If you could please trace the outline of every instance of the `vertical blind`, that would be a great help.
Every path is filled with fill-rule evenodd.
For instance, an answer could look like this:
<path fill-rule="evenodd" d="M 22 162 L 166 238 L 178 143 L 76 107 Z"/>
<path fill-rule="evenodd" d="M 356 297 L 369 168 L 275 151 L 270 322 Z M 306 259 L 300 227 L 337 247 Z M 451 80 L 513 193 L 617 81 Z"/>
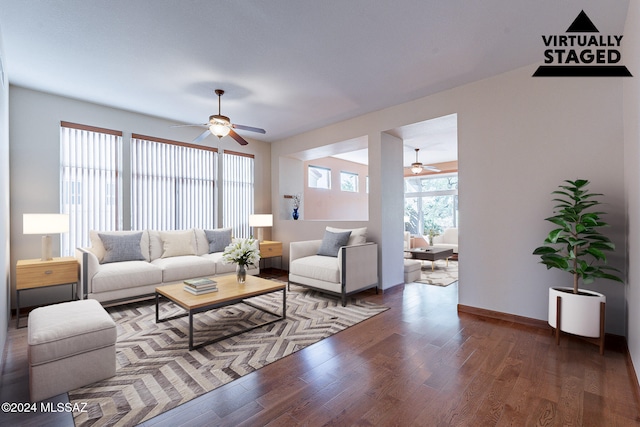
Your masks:
<path fill-rule="evenodd" d="M 246 238 L 250 237 L 250 229 L 248 221 L 249 217 L 254 211 L 254 156 L 225 150 L 223 157 L 223 226 L 232 228 L 234 236 L 239 237 Z"/>
<path fill-rule="evenodd" d="M 215 212 L 215 189 L 217 154 L 216 150 L 140 135 L 133 134 L 131 142 L 131 229 L 136 230 L 148 229 L 163 230 L 175 230 L 193 228 L 215 228 L 216 221 Z"/>
<path fill-rule="evenodd" d="M 61 256 L 72 256 L 75 248 L 89 246 L 89 229 L 108 231 L 120 229 L 122 225 L 121 198 L 122 180 L 121 174 L 122 154 L 122 132 L 65 122 L 61 122 L 60 148 L 61 174 L 60 182 L 61 212 L 70 215 L 70 232 L 61 234 Z"/>

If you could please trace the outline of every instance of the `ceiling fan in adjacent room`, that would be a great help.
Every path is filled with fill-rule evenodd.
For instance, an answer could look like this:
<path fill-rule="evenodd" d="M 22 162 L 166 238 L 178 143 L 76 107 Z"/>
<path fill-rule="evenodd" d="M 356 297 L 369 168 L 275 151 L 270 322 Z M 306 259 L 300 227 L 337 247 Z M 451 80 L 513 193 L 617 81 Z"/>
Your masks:
<path fill-rule="evenodd" d="M 206 130 L 192 141 L 194 143 L 198 143 L 211 134 L 220 138 L 229 135 L 241 145 L 246 145 L 249 143 L 234 131 L 234 129 L 249 131 L 263 134 L 267 133 L 264 129 L 231 123 L 229 117 L 221 115 L 221 97 L 224 93 L 224 90 L 216 89 L 215 92 L 218 97 L 218 105 L 219 109 L 218 114 L 209 116 L 209 122 L 204 124 L 182 125 L 178 125 L 173 127 L 194 126 L 199 126 L 208 127 L 208 129 Z"/>
<path fill-rule="evenodd" d="M 418 157 L 419 148 L 415 148 L 416 156 L 416 160 L 415 162 L 411 164 L 410 168 L 412 173 L 415 174 L 419 174 L 424 170 L 426 170 L 434 172 L 441 172 L 441 170 L 432 166 L 423 165 L 423 163 L 419 162 Z"/>

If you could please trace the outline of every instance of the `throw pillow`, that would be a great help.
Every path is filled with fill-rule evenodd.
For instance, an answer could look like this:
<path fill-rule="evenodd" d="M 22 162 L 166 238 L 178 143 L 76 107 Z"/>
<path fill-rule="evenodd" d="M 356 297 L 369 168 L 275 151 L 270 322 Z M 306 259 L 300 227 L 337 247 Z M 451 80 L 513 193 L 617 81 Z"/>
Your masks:
<path fill-rule="evenodd" d="M 367 242 L 367 227 L 358 228 L 354 229 L 343 229 L 331 227 L 326 227 L 326 230 L 334 233 L 341 232 L 351 231 L 351 235 L 347 244 L 349 246 L 359 244 L 363 244 Z"/>
<path fill-rule="evenodd" d="M 232 240 L 232 228 L 222 228 L 224 229 L 206 230 L 205 229 L 205 233 L 209 242 L 209 253 L 223 252 L 227 246 L 231 244 Z"/>
<path fill-rule="evenodd" d="M 317 255 L 328 256 L 333 257 L 337 257 L 340 247 L 346 246 L 352 231 L 348 231 L 336 233 L 328 231 L 326 230 L 321 244 L 318 250 Z"/>
<path fill-rule="evenodd" d="M 192 243 L 193 235 L 193 230 L 188 230 L 185 231 L 159 232 L 160 236 L 163 242 L 163 252 L 161 257 L 164 258 L 189 255 L 195 255 L 195 250 Z"/>
<path fill-rule="evenodd" d="M 105 253 L 105 249 L 99 234 L 108 235 L 117 235 L 115 236 L 129 235 L 142 232 L 141 247 L 142 254 L 146 261 L 150 262 L 150 256 L 149 249 L 150 251 L 149 233 L 146 231 L 105 231 L 89 230 L 89 236 L 91 245 L 88 249 L 96 255 L 100 264 L 102 264 Z"/>
<path fill-rule="evenodd" d="M 105 253 L 101 263 L 106 263 L 126 261 L 145 260 L 144 256 L 142 255 L 141 246 L 142 232 L 136 233 L 122 235 L 104 234 L 100 233 L 98 234 L 105 249 Z"/>

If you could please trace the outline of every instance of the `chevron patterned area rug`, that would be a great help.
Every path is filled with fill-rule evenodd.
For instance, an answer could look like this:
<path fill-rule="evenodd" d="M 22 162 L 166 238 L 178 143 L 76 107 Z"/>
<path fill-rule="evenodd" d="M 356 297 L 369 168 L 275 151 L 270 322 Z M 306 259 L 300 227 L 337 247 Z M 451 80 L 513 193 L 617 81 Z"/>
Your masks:
<path fill-rule="evenodd" d="M 150 301 L 107 308 L 117 324 L 118 336 L 116 347 L 117 368 L 115 377 L 69 392 L 71 403 L 88 403 L 86 412 L 75 413 L 75 426 L 133 426 L 258 369 L 384 311 L 389 308 L 352 298 L 346 307 L 342 307 L 338 299 L 294 285 L 287 294 L 287 319 L 194 350 L 188 352 L 188 316 L 161 323 L 155 324 L 155 304 Z M 243 304 L 230 306 L 194 315 L 194 343 L 204 342 L 273 319 L 271 315 Z M 282 292 L 277 292 L 249 299 L 252 303 L 277 313 L 282 311 Z M 160 317 L 165 318 L 184 312 L 178 305 L 162 300 Z"/>
<path fill-rule="evenodd" d="M 448 286 L 458 280 L 458 261 L 450 261 L 447 263 L 444 259 L 435 261 L 434 269 L 432 272 L 431 261 L 423 261 L 423 265 L 421 269 L 421 278 L 415 282 L 444 287 Z"/>

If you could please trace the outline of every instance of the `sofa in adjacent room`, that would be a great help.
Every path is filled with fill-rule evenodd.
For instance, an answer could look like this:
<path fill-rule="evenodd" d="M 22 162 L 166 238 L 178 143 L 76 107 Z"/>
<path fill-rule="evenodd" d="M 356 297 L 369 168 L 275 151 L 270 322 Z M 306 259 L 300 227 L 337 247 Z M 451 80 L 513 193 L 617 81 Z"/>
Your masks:
<path fill-rule="evenodd" d="M 454 254 L 458 254 L 458 228 L 447 228 L 441 235 L 433 237 L 433 247 L 437 248 L 446 249 L 452 249 Z"/>
<path fill-rule="evenodd" d="M 79 297 L 96 299 L 101 302 L 108 302 L 135 298 L 153 294 L 157 286 L 199 277 L 210 277 L 235 273 L 236 265 L 222 263 L 222 254 L 225 247 L 232 242 L 231 228 L 210 230 L 196 229 L 176 231 L 166 231 L 146 230 L 140 231 L 90 232 L 91 248 L 77 248 L 76 257 L 80 264 L 80 276 Z M 258 265 L 247 270 L 247 274 L 255 275 L 259 273 Z"/>

